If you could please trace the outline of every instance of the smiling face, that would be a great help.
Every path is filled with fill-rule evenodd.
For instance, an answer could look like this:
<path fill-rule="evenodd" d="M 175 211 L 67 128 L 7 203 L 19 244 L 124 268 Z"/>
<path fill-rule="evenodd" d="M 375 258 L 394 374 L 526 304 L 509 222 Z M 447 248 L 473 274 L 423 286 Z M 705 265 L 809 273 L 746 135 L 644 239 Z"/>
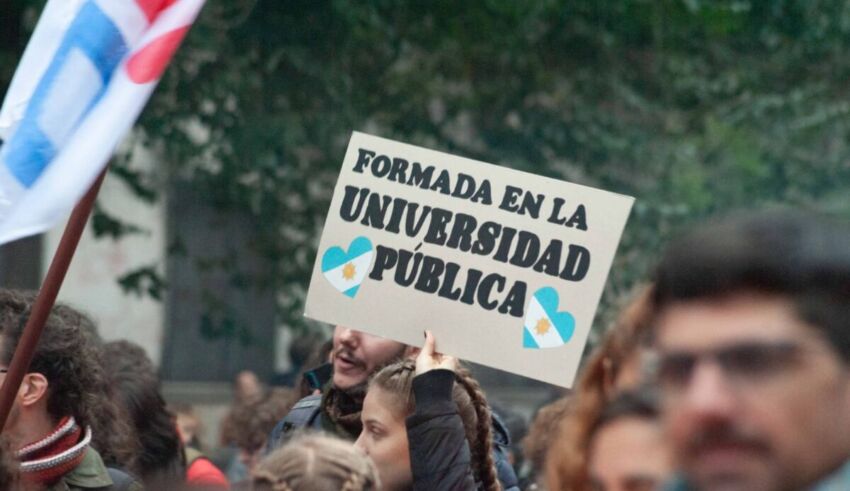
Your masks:
<path fill-rule="evenodd" d="M 674 303 L 665 309 L 658 320 L 659 378 L 663 393 L 666 424 L 680 464 L 700 490 L 746 490 L 750 491 L 800 489 L 826 475 L 850 457 L 850 378 L 845 365 L 816 329 L 799 320 L 790 301 L 783 297 L 736 294 L 725 298 Z"/>
<path fill-rule="evenodd" d="M 412 475 L 405 419 L 407 415 L 397 399 L 379 387 L 372 385 L 365 398 L 361 415 L 363 430 L 354 444 L 369 456 L 377 468 L 383 491 L 396 491 L 408 489 L 412 484 Z"/>
<path fill-rule="evenodd" d="M 333 383 L 336 388 L 345 390 L 365 382 L 379 368 L 404 355 L 407 346 L 401 343 L 347 328 L 340 326 L 336 326 L 333 337 Z"/>

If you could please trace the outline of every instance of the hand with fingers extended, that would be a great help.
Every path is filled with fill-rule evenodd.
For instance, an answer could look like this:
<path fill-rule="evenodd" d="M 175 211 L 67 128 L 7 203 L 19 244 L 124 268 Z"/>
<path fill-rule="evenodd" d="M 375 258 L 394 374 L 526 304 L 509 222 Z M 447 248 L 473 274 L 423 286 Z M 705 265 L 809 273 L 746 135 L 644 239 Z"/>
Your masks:
<path fill-rule="evenodd" d="M 416 359 L 415 364 L 415 374 L 420 375 L 434 369 L 445 369 L 453 371 L 457 371 L 458 363 L 457 358 L 436 352 L 436 343 L 434 335 L 429 331 L 425 331 L 425 342 Z"/>

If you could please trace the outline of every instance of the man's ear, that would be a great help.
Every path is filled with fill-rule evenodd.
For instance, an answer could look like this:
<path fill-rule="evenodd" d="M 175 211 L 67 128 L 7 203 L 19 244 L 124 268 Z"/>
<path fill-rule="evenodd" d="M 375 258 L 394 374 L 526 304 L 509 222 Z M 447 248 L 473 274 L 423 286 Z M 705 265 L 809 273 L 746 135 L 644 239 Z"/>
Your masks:
<path fill-rule="evenodd" d="M 27 373 L 24 377 L 18 392 L 18 398 L 22 406 L 30 406 L 34 405 L 46 397 L 48 386 L 48 381 L 44 375 L 40 373 Z"/>

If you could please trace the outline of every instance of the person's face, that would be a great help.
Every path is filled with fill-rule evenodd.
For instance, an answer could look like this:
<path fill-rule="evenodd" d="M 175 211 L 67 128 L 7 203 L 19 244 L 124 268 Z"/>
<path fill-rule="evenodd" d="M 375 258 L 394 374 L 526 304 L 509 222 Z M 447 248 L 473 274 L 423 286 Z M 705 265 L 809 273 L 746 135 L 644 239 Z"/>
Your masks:
<path fill-rule="evenodd" d="M 336 388 L 344 390 L 365 382 L 374 371 L 401 356 L 407 346 L 401 343 L 347 328 L 340 326 L 336 326 L 333 337 L 333 382 Z"/>
<path fill-rule="evenodd" d="M 658 319 L 659 380 L 663 394 L 666 424 L 680 464 L 688 477 L 702 490 L 745 490 L 749 491 L 799 489 L 827 474 L 847 458 L 850 450 L 850 380 L 843 363 L 819 332 L 799 319 L 790 301 L 784 297 L 737 294 L 721 300 L 691 301 L 670 305 Z"/>
<path fill-rule="evenodd" d="M 253 371 L 246 370 L 239 373 L 235 380 L 235 395 L 238 400 L 243 401 L 250 401 L 262 398 L 263 390 L 262 385 L 257 376 Z"/>
<path fill-rule="evenodd" d="M 30 442 L 24 441 L 26 437 L 22 435 L 22 429 L 20 401 L 20 390 L 14 399 L 3 430 L 4 435 L 12 447 L 17 449 Z M 0 363 L 0 388 L 5 384 L 7 377 L 9 363 Z M 6 336 L 0 336 L 0 351 L 5 351 Z"/>
<path fill-rule="evenodd" d="M 13 448 L 19 448 L 43 436 L 44 432 L 50 430 L 42 425 L 38 429 L 34 423 L 33 415 L 39 416 L 36 421 L 49 422 L 51 418 L 47 412 L 46 393 L 47 382 L 43 375 L 35 373 L 26 373 L 12 403 L 3 432 L 3 436 Z M 4 363 L 0 368 L 0 387 L 7 381 L 7 367 Z M 30 416 L 25 416 L 25 411 Z"/>
<path fill-rule="evenodd" d="M 408 489 L 412 484 L 412 475 L 407 434 L 405 423 L 405 415 L 401 409 L 396 407 L 395 400 L 383 390 L 377 387 L 370 387 L 365 398 L 361 415 L 363 430 L 354 444 L 366 453 L 373 461 L 378 471 L 383 490 L 392 491 Z"/>
<path fill-rule="evenodd" d="M 657 422 L 645 418 L 633 417 L 625 417 L 611 421 L 599 429 L 594 436 L 589 449 L 588 466 L 593 491 L 653 491 L 661 489 L 661 485 L 671 472 L 671 458 L 660 427 Z"/>
<path fill-rule="evenodd" d="M 20 416 L 19 397 L 15 397 L 4 428 L 4 434 L 13 448 L 18 448 L 27 443 L 21 440 L 20 434 Z M 2 364 L 0 367 L 0 389 L 5 382 L 7 377 L 8 368 L 6 364 Z"/>
<path fill-rule="evenodd" d="M 262 449 L 256 449 L 252 450 L 241 448 L 240 447 L 238 457 L 240 462 L 246 467 L 249 472 L 253 472 L 257 464 L 262 456 Z"/>

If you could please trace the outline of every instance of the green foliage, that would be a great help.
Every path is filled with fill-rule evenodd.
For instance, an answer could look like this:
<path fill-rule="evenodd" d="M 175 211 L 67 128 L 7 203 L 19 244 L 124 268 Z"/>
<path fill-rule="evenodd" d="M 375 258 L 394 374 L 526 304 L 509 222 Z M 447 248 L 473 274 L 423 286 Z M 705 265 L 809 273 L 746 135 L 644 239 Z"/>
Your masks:
<path fill-rule="evenodd" d="M 634 196 L 637 202 L 611 273 L 599 326 L 609 321 L 615 303 L 645 277 L 667 239 L 689 223 L 736 209 L 782 204 L 849 215 L 848 98 L 850 6 L 839 0 L 591 0 L 518 2 L 487 0 L 466 3 L 397 1 L 346 2 L 337 0 L 276 2 L 210 0 L 139 121 L 142 141 L 162 154 L 171 178 L 187 181 L 217 209 L 242 211 L 263 223 L 250 247 L 272 265 L 260 273 L 238 279 L 245 284 L 263 284 L 280 292 L 281 319 L 289 326 L 303 326 L 303 299 L 335 178 L 351 131 L 358 130 Z M 115 169 L 143 198 L 156 199 L 149 177 Z M 207 330 L 218 335 L 241 331 L 227 322 L 208 321 Z M 0 76 L 8 76 L 9 48 L 0 52 Z"/>
<path fill-rule="evenodd" d="M 125 294 L 131 293 L 141 297 L 146 295 L 157 300 L 163 300 L 165 288 L 168 286 L 159 274 L 155 265 L 148 265 L 122 275 L 117 280 Z"/>

